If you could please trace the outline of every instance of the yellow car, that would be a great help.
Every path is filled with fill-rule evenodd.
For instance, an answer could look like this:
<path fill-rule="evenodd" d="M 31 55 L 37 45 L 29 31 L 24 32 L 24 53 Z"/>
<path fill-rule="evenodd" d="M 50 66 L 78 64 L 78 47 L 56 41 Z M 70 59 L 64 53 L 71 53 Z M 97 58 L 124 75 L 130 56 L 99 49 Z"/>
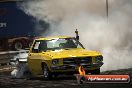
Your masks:
<path fill-rule="evenodd" d="M 100 68 L 103 64 L 103 57 L 100 52 L 94 51 L 86 50 L 83 46 L 76 38 L 72 37 L 63 36 L 59 36 L 57 37 L 53 37 L 41 38 L 35 39 L 30 49 L 28 57 L 28 66 L 30 71 L 34 76 L 39 75 L 43 75 L 45 79 L 48 79 L 52 77 L 52 75 L 56 75 L 64 73 L 65 74 L 73 74 L 78 72 L 78 67 L 81 65 L 85 69 L 86 73 L 90 72 L 94 74 L 99 74 L 100 72 Z"/>

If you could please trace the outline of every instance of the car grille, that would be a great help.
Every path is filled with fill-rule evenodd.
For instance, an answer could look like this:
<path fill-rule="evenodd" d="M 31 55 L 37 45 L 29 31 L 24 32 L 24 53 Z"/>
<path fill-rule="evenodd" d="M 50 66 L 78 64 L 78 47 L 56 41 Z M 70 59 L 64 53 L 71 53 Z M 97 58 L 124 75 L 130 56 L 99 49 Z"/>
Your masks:
<path fill-rule="evenodd" d="M 63 61 L 63 65 L 81 65 L 90 64 L 92 61 L 92 57 L 83 57 L 79 58 L 64 58 Z"/>

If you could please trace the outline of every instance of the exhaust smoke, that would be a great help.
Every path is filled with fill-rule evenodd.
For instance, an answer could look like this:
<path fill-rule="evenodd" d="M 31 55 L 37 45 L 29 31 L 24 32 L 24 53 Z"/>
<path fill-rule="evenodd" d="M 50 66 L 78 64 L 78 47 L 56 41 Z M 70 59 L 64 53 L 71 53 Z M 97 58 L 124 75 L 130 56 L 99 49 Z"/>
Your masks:
<path fill-rule="evenodd" d="M 97 50 L 102 52 L 104 57 L 104 64 L 102 68 L 101 69 L 102 71 L 111 70 L 121 69 L 128 68 L 132 68 L 132 58 L 131 60 L 132 54 L 132 29 L 131 31 L 132 25 L 131 26 L 132 20 L 132 9 L 131 11 L 132 5 L 132 0 L 108 0 L 109 4 L 109 17 L 108 22 L 107 24 L 106 9 L 106 0 L 27 0 L 22 3 L 18 3 L 18 5 L 26 14 L 34 16 L 37 20 L 42 20 L 49 24 L 50 26 L 47 32 L 41 34 L 42 36 L 59 35 L 66 35 L 73 36 L 73 34 L 76 28 L 79 30 L 80 40 L 87 49 Z M 36 30 L 40 29 L 38 25 L 36 29 Z"/>

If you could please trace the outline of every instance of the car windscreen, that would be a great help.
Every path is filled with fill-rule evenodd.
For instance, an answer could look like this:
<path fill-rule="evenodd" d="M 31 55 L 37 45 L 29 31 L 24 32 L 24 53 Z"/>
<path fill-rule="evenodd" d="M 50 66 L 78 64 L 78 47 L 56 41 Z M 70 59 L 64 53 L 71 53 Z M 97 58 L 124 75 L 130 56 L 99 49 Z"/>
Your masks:
<path fill-rule="evenodd" d="M 84 48 L 81 43 L 74 38 L 60 38 L 56 39 L 46 40 L 41 41 L 40 47 L 38 47 L 42 50 L 40 51 L 51 50 L 61 49 L 65 49 L 69 48 L 67 49 L 74 48 Z"/>

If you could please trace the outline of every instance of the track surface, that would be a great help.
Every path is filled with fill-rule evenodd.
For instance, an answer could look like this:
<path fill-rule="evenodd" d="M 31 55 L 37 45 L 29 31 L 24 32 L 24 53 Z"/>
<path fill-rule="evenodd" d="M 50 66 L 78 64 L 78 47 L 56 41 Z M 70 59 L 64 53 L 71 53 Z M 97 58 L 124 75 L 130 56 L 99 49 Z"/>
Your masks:
<path fill-rule="evenodd" d="M 113 84 L 115 83 L 111 84 L 93 84 L 95 83 L 91 84 L 93 83 L 89 84 L 85 84 L 81 85 L 77 84 L 76 80 L 74 76 L 70 76 L 64 77 L 62 76 L 57 78 L 53 80 L 48 81 L 44 80 L 40 77 L 41 78 L 25 79 L 12 79 L 9 72 L 0 72 L 0 88 L 132 88 L 132 86 L 129 82 L 129 84 Z M 132 69 L 124 69 L 122 70 L 111 71 L 103 72 L 100 74 L 128 74 L 132 77 Z M 132 80 L 132 78 L 130 79 Z"/>

